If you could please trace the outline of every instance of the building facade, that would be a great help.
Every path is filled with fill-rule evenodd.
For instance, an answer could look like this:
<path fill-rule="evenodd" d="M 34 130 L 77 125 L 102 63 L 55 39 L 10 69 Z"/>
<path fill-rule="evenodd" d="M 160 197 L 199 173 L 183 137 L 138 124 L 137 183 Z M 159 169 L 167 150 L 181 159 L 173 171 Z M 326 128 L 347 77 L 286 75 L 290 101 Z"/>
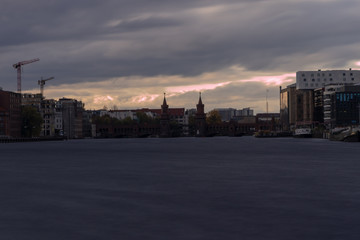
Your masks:
<path fill-rule="evenodd" d="M 0 135 L 11 137 L 21 137 L 21 129 L 22 125 L 21 112 L 21 94 L 7 91 L 0 90 L 0 119 L 1 117 L 0 124 Z"/>
<path fill-rule="evenodd" d="M 296 74 L 296 89 L 309 89 L 307 90 L 313 89 L 320 88 L 330 84 L 350 84 L 348 83 L 355 84 L 360 83 L 360 70 L 354 70 L 350 69 L 348 70 L 329 70 L 321 71 L 323 70 L 313 71 L 298 71 Z"/>
<path fill-rule="evenodd" d="M 360 85 L 345 85 L 341 86 L 337 85 L 334 85 L 325 87 L 324 96 L 324 122 L 326 126 L 330 129 L 336 127 L 359 125 L 360 115 Z"/>
<path fill-rule="evenodd" d="M 84 104 L 80 101 L 74 99 L 62 98 L 63 99 L 59 99 L 61 106 L 62 111 L 63 135 L 66 137 L 70 139 L 77 138 L 83 138 L 83 125 L 82 127 L 83 120 L 83 116 L 82 116 L 84 109 Z"/>
<path fill-rule="evenodd" d="M 56 105 L 56 101 L 52 99 L 44 99 L 41 101 L 40 108 L 40 112 L 43 120 L 42 129 L 40 135 L 40 136 L 47 137 L 51 137 L 55 136 L 56 115 L 56 111 L 55 107 Z"/>

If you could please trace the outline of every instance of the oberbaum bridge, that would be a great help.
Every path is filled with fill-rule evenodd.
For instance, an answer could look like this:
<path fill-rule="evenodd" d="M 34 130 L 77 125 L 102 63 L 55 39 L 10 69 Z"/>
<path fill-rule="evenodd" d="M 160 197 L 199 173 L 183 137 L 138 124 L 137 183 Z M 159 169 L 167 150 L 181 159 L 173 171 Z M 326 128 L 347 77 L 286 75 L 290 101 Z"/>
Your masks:
<path fill-rule="evenodd" d="M 196 111 L 193 124 L 187 127 L 192 129 L 189 134 L 184 134 L 183 129 L 179 131 L 179 126 L 174 127 L 171 123 L 169 111 L 169 106 L 167 103 L 165 93 L 164 96 L 163 103 L 161 106 L 160 122 L 155 124 L 154 123 L 134 124 L 129 125 L 119 124 L 97 124 L 96 129 L 98 137 L 120 138 L 123 137 L 162 137 L 193 136 L 200 137 L 223 136 L 233 136 L 252 135 L 256 130 L 265 128 L 258 123 L 238 123 L 234 121 L 218 123 L 219 124 L 208 124 L 206 120 L 206 115 L 204 111 L 204 105 L 201 98 L 201 94 L 200 92 L 198 102 L 196 106 Z M 268 127 L 271 126 L 269 130 L 272 130 L 274 124 L 267 124 Z"/>

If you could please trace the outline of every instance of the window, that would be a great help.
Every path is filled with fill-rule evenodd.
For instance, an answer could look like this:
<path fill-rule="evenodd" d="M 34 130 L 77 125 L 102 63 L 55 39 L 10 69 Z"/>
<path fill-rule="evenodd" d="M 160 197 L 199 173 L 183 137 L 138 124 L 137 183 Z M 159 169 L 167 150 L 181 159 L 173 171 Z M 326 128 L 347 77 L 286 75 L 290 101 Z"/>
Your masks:
<path fill-rule="evenodd" d="M 312 79 L 313 83 L 315 80 L 316 79 Z"/>
<path fill-rule="evenodd" d="M 330 77 L 330 81 L 333 81 L 332 77 L 331 79 Z"/>
<path fill-rule="evenodd" d="M 344 74 L 343 72 L 343 76 L 346 76 L 345 72 Z"/>
<path fill-rule="evenodd" d="M 311 74 L 311 77 L 315 76 L 313 75 L 315 74 Z"/>
<path fill-rule="evenodd" d="M 322 73 L 323 78 L 325 75 L 325 73 Z"/>
<path fill-rule="evenodd" d="M 304 82 L 306 82 L 306 79 L 303 79 Z"/>
<path fill-rule="evenodd" d="M 353 76 L 353 73 L 350 73 L 350 76 Z"/>
<path fill-rule="evenodd" d="M 354 78 L 351 78 L 352 81 L 354 81 Z"/>
<path fill-rule="evenodd" d="M 319 81 L 317 82 L 320 82 L 320 78 L 316 79 Z"/>
<path fill-rule="evenodd" d="M 318 73 L 317 75 L 319 78 L 320 74 L 320 73 Z"/>
<path fill-rule="evenodd" d="M 325 78 L 322 80 L 325 82 L 328 80 Z"/>
<path fill-rule="evenodd" d="M 330 74 L 329 72 L 329 76 L 332 76 L 331 72 Z"/>
<path fill-rule="evenodd" d="M 302 77 L 305 77 L 305 74 L 302 74 Z"/>
<path fill-rule="evenodd" d="M 346 81 L 346 78 L 343 78 L 343 81 Z"/>

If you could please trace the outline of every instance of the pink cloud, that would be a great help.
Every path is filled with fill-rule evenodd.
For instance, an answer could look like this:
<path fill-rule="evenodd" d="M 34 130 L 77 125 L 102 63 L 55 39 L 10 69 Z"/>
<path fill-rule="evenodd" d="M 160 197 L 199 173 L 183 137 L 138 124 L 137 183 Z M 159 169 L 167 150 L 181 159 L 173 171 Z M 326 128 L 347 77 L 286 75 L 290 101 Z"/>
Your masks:
<path fill-rule="evenodd" d="M 173 96 L 179 94 L 183 94 L 188 92 L 195 91 L 200 92 L 198 91 L 212 90 L 216 89 L 216 88 L 225 86 L 231 83 L 230 81 L 226 82 L 225 82 L 213 84 L 204 84 L 194 85 L 182 86 L 170 87 L 166 88 L 166 92 L 170 95 L 168 96 Z"/>
<path fill-rule="evenodd" d="M 131 100 L 132 103 L 136 103 L 151 102 L 155 100 L 159 95 L 157 94 L 144 94 L 146 95 L 141 95 L 133 97 Z"/>
<path fill-rule="evenodd" d="M 261 82 L 266 84 L 267 85 L 281 85 L 285 83 L 295 82 L 294 81 L 295 76 L 296 78 L 296 73 L 286 73 L 288 74 L 284 74 L 276 76 L 258 76 L 245 80 L 239 80 L 239 82 Z"/>

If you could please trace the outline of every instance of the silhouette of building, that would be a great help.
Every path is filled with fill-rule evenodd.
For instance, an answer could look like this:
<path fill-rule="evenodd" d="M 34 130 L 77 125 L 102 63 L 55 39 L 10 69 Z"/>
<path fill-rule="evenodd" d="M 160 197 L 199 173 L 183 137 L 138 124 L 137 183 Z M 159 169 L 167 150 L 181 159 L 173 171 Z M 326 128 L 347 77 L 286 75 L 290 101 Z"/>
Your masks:
<path fill-rule="evenodd" d="M 170 120 L 168 111 L 169 107 L 167 104 L 165 94 L 164 92 L 164 96 L 163 103 L 161 106 L 160 126 L 160 137 L 170 137 Z"/>
<path fill-rule="evenodd" d="M 9 112 L 4 109 L 5 108 L 0 107 L 0 137 L 4 136 L 8 136 L 8 132 L 9 116 Z"/>
<path fill-rule="evenodd" d="M 199 100 L 197 106 L 196 104 L 197 111 L 195 117 L 196 132 L 196 136 L 201 137 L 207 136 L 206 135 L 206 115 L 204 111 L 204 104 L 202 103 L 201 94 L 200 92 L 199 95 Z"/>
<path fill-rule="evenodd" d="M 40 135 L 41 136 L 47 137 L 51 137 L 55 136 L 56 120 L 55 114 L 56 112 L 55 108 L 56 102 L 54 99 L 43 99 L 40 104 L 40 112 L 43 119 L 42 129 Z"/>
<path fill-rule="evenodd" d="M 8 91 L 4 91 L 0 89 L 0 135 L 3 135 L 11 137 L 21 137 L 21 128 L 22 124 L 21 115 L 21 94 Z"/>
<path fill-rule="evenodd" d="M 82 102 L 74 99 L 62 98 L 59 101 L 62 111 L 62 120 L 63 126 L 64 136 L 71 139 L 74 138 L 82 138 L 83 136 L 83 129 L 82 125 L 83 121 L 83 117 L 82 115 L 84 110 L 84 106 Z"/>

